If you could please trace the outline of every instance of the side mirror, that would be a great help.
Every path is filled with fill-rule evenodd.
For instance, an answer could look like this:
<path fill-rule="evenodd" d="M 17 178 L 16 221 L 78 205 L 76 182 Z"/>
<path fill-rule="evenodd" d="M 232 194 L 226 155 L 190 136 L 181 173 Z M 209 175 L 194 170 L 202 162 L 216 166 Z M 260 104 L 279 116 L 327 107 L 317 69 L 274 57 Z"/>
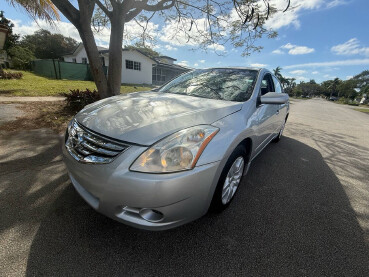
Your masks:
<path fill-rule="evenodd" d="M 289 98 L 288 94 L 284 93 L 283 93 L 270 92 L 265 94 L 260 97 L 260 104 L 284 104 L 288 102 Z"/>

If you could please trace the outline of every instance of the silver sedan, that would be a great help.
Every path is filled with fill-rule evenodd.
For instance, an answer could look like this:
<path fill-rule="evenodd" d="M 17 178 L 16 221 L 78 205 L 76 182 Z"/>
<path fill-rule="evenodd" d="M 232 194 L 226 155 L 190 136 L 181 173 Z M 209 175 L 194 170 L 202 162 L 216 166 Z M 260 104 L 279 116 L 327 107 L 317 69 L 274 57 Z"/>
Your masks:
<path fill-rule="evenodd" d="M 239 68 L 213 68 L 192 71 L 178 77 L 155 91 L 141 92 L 107 98 L 87 106 L 77 114 L 67 128 L 63 150 L 64 158 L 72 183 L 77 191 L 87 203 L 99 212 L 113 219 L 135 227 L 151 230 L 160 230 L 172 228 L 194 220 L 206 214 L 209 210 L 221 211 L 229 206 L 253 159 L 272 141 L 279 141 L 289 114 L 289 100 L 276 77 L 265 69 Z"/>

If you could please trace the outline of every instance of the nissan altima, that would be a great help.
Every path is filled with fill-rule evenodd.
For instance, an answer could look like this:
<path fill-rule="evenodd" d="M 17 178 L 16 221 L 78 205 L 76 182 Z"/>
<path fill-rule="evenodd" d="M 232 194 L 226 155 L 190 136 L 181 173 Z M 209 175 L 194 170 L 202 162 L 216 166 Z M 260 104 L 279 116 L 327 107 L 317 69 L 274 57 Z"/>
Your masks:
<path fill-rule="evenodd" d="M 107 98 L 89 105 L 79 112 L 69 124 L 66 132 L 63 150 L 64 159 L 72 184 L 84 200 L 97 211 L 113 219 L 138 228 L 153 230 L 162 230 L 172 228 L 192 221 L 206 214 L 209 210 L 222 211 L 230 205 L 253 159 L 272 141 L 280 141 L 289 113 L 289 100 L 277 78 L 266 69 L 241 68 L 211 68 L 191 71 L 176 78 L 158 89 Z"/>

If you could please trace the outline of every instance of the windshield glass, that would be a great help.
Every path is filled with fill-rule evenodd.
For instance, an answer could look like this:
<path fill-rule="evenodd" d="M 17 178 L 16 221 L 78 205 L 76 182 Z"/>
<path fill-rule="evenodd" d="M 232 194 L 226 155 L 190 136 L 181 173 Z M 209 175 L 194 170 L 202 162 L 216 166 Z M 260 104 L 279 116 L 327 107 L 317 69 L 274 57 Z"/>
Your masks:
<path fill-rule="evenodd" d="M 213 99 L 242 102 L 246 101 L 251 97 L 257 77 L 258 71 L 245 69 L 205 69 L 201 70 L 195 70 L 180 76 L 167 84 L 160 89 L 160 92 L 177 94 L 188 95 L 198 97 Z"/>

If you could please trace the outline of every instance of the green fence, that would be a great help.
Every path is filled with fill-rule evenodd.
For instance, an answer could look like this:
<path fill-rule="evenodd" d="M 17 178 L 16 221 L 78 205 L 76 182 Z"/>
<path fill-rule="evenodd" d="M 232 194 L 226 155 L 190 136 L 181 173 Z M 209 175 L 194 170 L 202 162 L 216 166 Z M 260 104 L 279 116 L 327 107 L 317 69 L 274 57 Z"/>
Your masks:
<path fill-rule="evenodd" d="M 43 76 L 50 78 L 56 79 L 79 80 L 93 80 L 93 77 L 91 73 L 90 68 L 88 64 L 83 64 L 67 62 L 64 62 L 56 60 L 34 60 L 31 64 L 32 71 L 37 74 Z M 107 67 L 104 66 L 103 68 L 105 75 L 107 72 Z"/>

